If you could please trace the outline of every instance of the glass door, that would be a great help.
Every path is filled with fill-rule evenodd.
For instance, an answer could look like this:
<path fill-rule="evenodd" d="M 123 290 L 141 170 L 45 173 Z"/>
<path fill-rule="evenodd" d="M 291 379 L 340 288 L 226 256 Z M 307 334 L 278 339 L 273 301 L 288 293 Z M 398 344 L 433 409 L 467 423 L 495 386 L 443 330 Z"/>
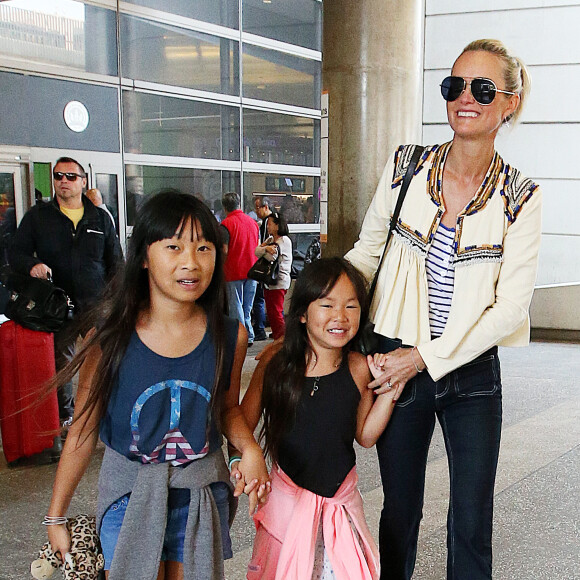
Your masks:
<path fill-rule="evenodd" d="M 21 166 L 8 164 L 0 163 L 0 266 L 7 263 L 8 251 L 17 226 L 24 213 L 28 206 L 27 197 L 24 192 L 22 186 Z"/>

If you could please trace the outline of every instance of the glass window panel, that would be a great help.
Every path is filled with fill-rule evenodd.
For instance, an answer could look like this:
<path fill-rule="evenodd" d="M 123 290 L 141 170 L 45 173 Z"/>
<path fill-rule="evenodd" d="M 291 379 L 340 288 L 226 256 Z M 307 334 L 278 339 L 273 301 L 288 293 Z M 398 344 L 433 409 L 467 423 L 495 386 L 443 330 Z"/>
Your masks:
<path fill-rule="evenodd" d="M 0 172 L 0 267 L 8 262 L 8 253 L 12 240 L 17 228 L 16 224 L 15 195 L 14 172 Z"/>
<path fill-rule="evenodd" d="M 232 95 L 239 93 L 238 42 L 163 24 L 151 22 L 127 15 L 121 15 L 121 43 L 122 75 L 129 78 Z"/>
<path fill-rule="evenodd" d="M 113 216 L 114 221 L 117 232 L 119 232 L 118 197 L 118 182 L 116 174 L 96 173 L 96 188 L 98 188 L 101 193 L 103 200 L 103 202 Z"/>
<path fill-rule="evenodd" d="M 259 99 L 314 109 L 320 109 L 321 77 L 321 62 L 294 56 L 279 52 L 250 45 L 243 44 L 243 97 Z"/>
<path fill-rule="evenodd" d="M 319 195 L 320 177 L 244 172 L 244 211 L 248 212 L 254 209 L 254 200 L 258 197 L 268 197 L 272 209 L 281 213 L 289 223 L 297 224 L 314 223 L 319 223 Z"/>
<path fill-rule="evenodd" d="M 165 188 L 174 188 L 193 195 L 204 201 L 216 213 L 221 210 L 221 199 L 223 194 L 229 192 L 240 193 L 240 174 L 237 172 L 184 168 L 125 165 L 126 189 L 127 219 L 127 226 L 134 226 L 136 212 L 146 197 L 156 193 Z"/>
<path fill-rule="evenodd" d="M 302 270 L 304 266 L 306 257 L 308 256 L 310 262 L 314 260 L 318 254 L 318 250 L 320 247 L 320 234 L 317 232 L 310 232 L 306 233 L 291 233 L 289 236 L 292 242 L 293 254 L 291 277 L 296 278 Z"/>
<path fill-rule="evenodd" d="M 243 109 L 243 123 L 244 131 L 243 136 L 244 154 L 244 161 L 319 167 L 320 135 L 320 121 L 309 118 L 245 109 Z"/>
<path fill-rule="evenodd" d="M 162 4 L 157 0 L 127 0 L 129 3 L 157 10 L 161 10 L 173 14 L 235 29 L 239 29 L 239 9 L 238 0 L 174 0 Z"/>
<path fill-rule="evenodd" d="M 28 62 L 63 66 L 69 69 L 113 76 L 117 75 L 117 53 L 116 16 L 115 11 L 97 7 L 70 0 L 62 0 L 58 3 L 48 2 L 39 2 L 31 3 L 24 0 L 11 0 L 0 3 L 0 54 L 18 58 Z"/>
<path fill-rule="evenodd" d="M 123 91 L 123 100 L 124 112 L 123 116 L 125 148 L 125 152 L 215 159 L 238 160 L 240 135 L 239 124 L 239 108 L 230 106 L 130 91 Z"/>
<path fill-rule="evenodd" d="M 242 27 L 244 31 L 269 38 L 315 50 L 322 50 L 322 3 L 317 0 L 287 0 L 267 3 L 262 0 L 242 0 Z"/>

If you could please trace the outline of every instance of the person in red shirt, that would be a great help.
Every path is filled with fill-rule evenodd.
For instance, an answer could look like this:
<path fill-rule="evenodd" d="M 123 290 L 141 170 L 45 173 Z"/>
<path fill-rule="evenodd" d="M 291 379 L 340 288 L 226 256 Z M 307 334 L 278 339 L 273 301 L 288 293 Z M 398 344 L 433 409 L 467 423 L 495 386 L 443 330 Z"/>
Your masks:
<path fill-rule="evenodd" d="M 256 281 L 247 278 L 247 273 L 257 259 L 254 252 L 259 243 L 259 229 L 257 223 L 250 217 L 242 212 L 240 208 L 240 196 L 236 193 L 226 193 L 222 199 L 222 205 L 227 216 L 221 223 L 228 230 L 229 240 L 227 247 L 227 256 L 224 267 L 230 316 L 235 317 L 244 325 L 248 332 L 248 344 L 252 345 L 254 341 L 254 332 L 251 322 L 251 312 L 257 285 Z"/>

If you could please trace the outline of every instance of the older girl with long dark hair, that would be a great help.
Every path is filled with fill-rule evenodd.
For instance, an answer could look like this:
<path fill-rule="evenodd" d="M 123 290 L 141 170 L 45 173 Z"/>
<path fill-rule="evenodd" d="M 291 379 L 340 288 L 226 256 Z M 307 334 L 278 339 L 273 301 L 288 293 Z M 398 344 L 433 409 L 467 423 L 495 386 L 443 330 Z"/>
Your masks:
<path fill-rule="evenodd" d="M 207 207 L 193 196 L 167 190 L 147 200 L 140 210 L 129 243 L 126 265 L 111 288 L 84 346 L 57 380 L 62 383 L 80 369 L 77 409 L 57 471 L 51 504 L 45 522 L 53 549 L 65 557 L 71 543 L 64 525 L 70 500 L 89 462 L 99 436 L 106 445 L 100 474 L 97 521 L 109 580 L 148 578 L 180 580 L 184 578 L 222 578 L 224 557 L 231 557 L 228 521 L 233 517 L 229 476 L 221 449 L 222 433 L 242 452 L 240 489 L 245 483 L 264 486 L 268 476 L 261 451 L 247 427 L 238 404 L 241 370 L 247 347 L 247 332 L 238 322 L 223 315 L 225 300 L 222 246 L 217 222 Z M 255 491 L 250 503 L 256 503 Z"/>

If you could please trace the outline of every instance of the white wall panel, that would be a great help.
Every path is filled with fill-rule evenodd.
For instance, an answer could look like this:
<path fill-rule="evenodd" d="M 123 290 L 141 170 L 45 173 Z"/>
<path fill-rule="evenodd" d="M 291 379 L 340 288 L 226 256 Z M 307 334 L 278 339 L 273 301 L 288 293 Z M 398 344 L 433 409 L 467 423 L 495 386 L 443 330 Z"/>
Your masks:
<path fill-rule="evenodd" d="M 532 79 L 532 89 L 528 99 L 525 104 L 520 122 L 547 123 L 580 122 L 580 106 L 577 98 L 570 98 L 574 95 L 580 95 L 580 64 L 576 65 L 544 66 L 533 66 L 528 68 Z M 441 96 L 439 85 L 443 78 L 449 74 L 449 70 L 429 70 L 424 73 L 424 123 L 444 123 L 447 119 L 446 115 L 445 102 Z"/>
<path fill-rule="evenodd" d="M 426 15 L 474 12 L 521 9 L 536 7 L 565 6 L 571 6 L 580 5 L 579 0 L 470 0 L 467 2 L 464 0 L 426 0 Z"/>
<path fill-rule="evenodd" d="M 540 250 L 538 274 L 537 278 L 536 285 L 569 283 L 574 282 L 580 282 L 580 249 L 580 236 L 559 236 L 543 235 Z M 573 308 L 577 311 L 577 305 Z"/>
<path fill-rule="evenodd" d="M 539 180 L 543 178 L 580 179 L 580 124 L 568 124 L 540 125 L 526 124 L 500 133 L 496 142 L 496 148 L 504 158 L 530 177 Z"/>
<path fill-rule="evenodd" d="M 500 38 L 516 54 L 523 58 L 527 65 L 542 64 L 559 64 L 580 63 L 580 35 L 578 31 L 580 19 L 580 5 L 576 6 L 509 11 L 504 11 L 433 16 L 426 18 L 425 41 L 425 69 L 441 68 L 448 69 L 466 44 L 477 38 Z"/>
<path fill-rule="evenodd" d="M 423 145 L 441 144 L 447 142 L 453 138 L 453 134 L 449 126 L 447 124 L 443 125 L 425 125 L 423 128 Z"/>
<path fill-rule="evenodd" d="M 537 181 L 542 190 L 543 201 L 542 224 L 542 232 L 547 234 L 580 235 L 580 180 L 541 179 Z M 580 265 L 580 254 L 576 258 Z"/>

